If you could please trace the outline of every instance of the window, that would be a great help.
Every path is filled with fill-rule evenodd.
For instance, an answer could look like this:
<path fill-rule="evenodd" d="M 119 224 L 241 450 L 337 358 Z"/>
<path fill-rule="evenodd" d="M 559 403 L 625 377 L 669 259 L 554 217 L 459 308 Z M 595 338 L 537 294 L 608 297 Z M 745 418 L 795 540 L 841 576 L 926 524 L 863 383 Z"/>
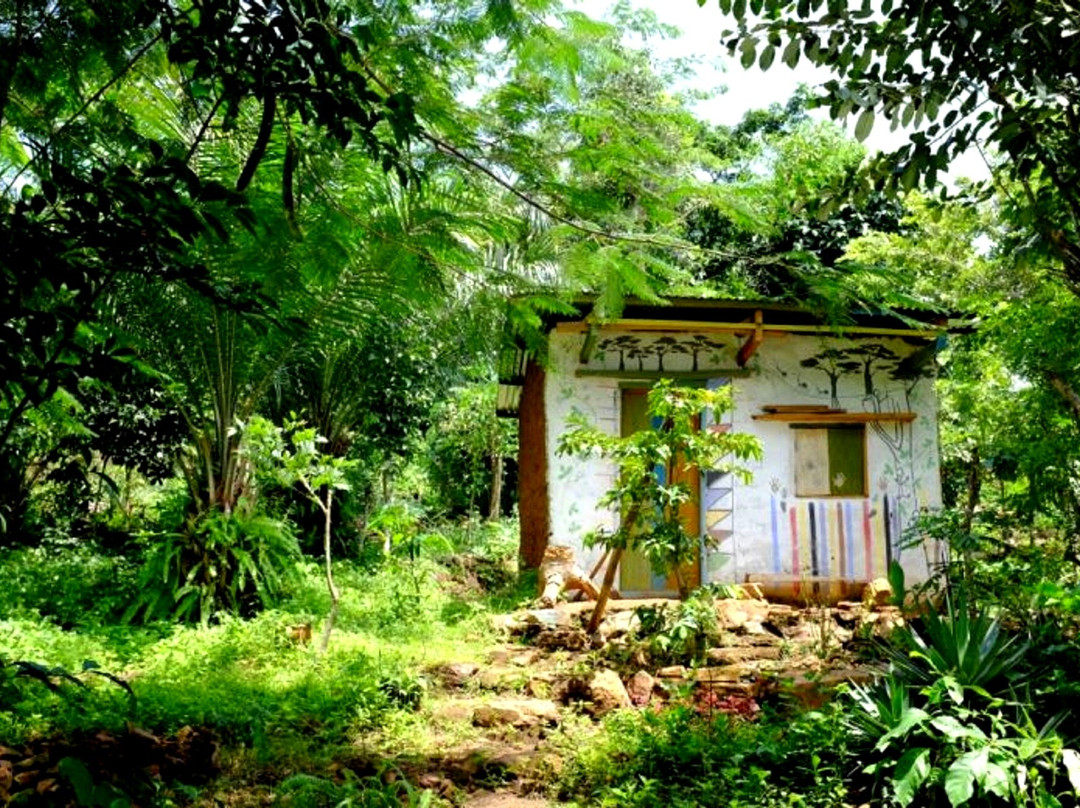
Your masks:
<path fill-rule="evenodd" d="M 795 496 L 811 497 L 816 496 L 860 497 L 866 495 L 866 471 L 865 426 L 844 424 L 826 427 L 795 427 Z"/>

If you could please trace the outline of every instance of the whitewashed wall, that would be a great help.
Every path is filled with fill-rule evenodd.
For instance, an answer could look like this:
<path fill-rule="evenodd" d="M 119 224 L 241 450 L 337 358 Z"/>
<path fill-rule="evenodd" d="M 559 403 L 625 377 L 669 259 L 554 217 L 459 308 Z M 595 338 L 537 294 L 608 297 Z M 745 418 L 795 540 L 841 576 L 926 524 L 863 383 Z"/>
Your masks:
<path fill-rule="evenodd" d="M 710 581 L 744 581 L 749 575 L 790 579 L 823 578 L 860 581 L 886 574 L 886 537 L 912 581 L 925 579 L 930 564 L 938 560 L 938 547 L 901 548 L 901 538 L 920 509 L 940 506 L 937 410 L 932 378 L 895 378 L 897 362 L 920 348 L 898 339 L 844 340 L 814 336 L 768 335 L 749 365 L 751 376 L 733 379 L 735 407 L 730 417 L 735 430 L 758 435 L 764 448 L 763 461 L 752 463 L 753 482 L 735 485 L 731 538 L 705 559 L 703 576 Z M 613 467 L 606 461 L 560 456 L 555 451 L 570 414 L 577 411 L 610 434 L 619 433 L 619 380 L 609 377 L 575 377 L 578 368 L 656 370 L 662 360 L 665 371 L 732 369 L 739 342 L 732 336 L 678 332 L 635 335 L 604 332 L 588 366 L 579 363 L 584 334 L 552 333 L 546 393 L 551 543 L 573 545 L 589 566 L 599 557 L 599 550 L 583 551 L 582 540 L 591 529 L 614 527 L 616 515 L 595 505 L 613 481 Z M 855 412 L 914 411 L 918 416 L 912 424 L 886 422 L 867 426 L 868 497 L 854 498 L 795 498 L 794 493 L 794 434 L 788 423 L 753 420 L 752 416 L 769 404 L 827 404 Z M 830 351 L 868 348 L 880 355 L 829 355 Z M 871 389 L 868 393 L 865 369 L 868 362 Z M 818 356 L 816 367 L 804 363 Z"/>

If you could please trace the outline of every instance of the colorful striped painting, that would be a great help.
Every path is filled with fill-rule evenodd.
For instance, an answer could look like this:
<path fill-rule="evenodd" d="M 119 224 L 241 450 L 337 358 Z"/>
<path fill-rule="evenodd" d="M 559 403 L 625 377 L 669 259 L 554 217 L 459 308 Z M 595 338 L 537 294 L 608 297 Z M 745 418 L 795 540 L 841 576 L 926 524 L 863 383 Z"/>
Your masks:
<path fill-rule="evenodd" d="M 708 535 L 714 547 L 722 547 L 734 534 L 734 488 L 732 478 L 729 473 L 717 471 L 705 471 L 702 498 L 702 528 L 704 533 Z M 730 423 L 717 421 L 714 413 L 710 411 L 704 414 L 702 428 L 711 430 L 730 429 Z M 730 384 L 730 379 L 726 378 L 709 379 L 706 384 L 708 389 L 719 389 Z"/>
<path fill-rule="evenodd" d="M 897 553 L 898 515 L 886 496 L 878 500 L 863 499 L 802 499 L 790 501 L 775 493 L 771 498 L 769 523 L 771 530 L 771 570 L 775 575 L 791 574 L 793 578 L 827 578 L 845 580 L 868 580 L 885 575 L 890 561 Z"/>

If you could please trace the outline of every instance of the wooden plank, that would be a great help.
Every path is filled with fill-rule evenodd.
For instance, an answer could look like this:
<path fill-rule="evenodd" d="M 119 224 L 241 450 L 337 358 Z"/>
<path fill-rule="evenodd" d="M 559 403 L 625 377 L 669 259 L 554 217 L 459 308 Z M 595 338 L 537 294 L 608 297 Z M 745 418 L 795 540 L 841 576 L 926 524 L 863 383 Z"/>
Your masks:
<path fill-rule="evenodd" d="M 619 587 L 622 592 L 642 592 L 654 590 L 651 565 L 642 552 L 635 550 L 627 550 L 623 554 L 619 572 Z M 621 392 L 620 421 L 620 435 L 625 437 L 635 432 L 649 428 L 650 422 L 647 406 L 647 391 L 640 389 L 627 390 Z"/>
<path fill-rule="evenodd" d="M 828 405 L 763 405 L 761 408 L 765 413 L 801 412 L 846 412 L 846 410 L 834 408 Z"/>
<path fill-rule="evenodd" d="M 824 429 L 797 430 L 795 437 L 795 486 L 796 496 L 827 496 L 830 492 L 828 456 L 828 430 Z"/>
<path fill-rule="evenodd" d="M 754 322 L 725 322 L 674 320 L 619 319 L 599 324 L 600 330 L 617 330 L 651 332 L 658 331 L 683 332 L 687 331 L 706 332 L 733 332 L 737 334 L 752 334 L 756 329 Z M 844 338 L 854 335 L 935 338 L 947 332 L 947 327 L 916 329 L 851 326 L 837 327 L 822 325 L 762 324 L 761 328 L 765 334 L 790 333 L 809 333 Z M 555 330 L 561 333 L 581 333 L 587 331 L 591 324 L 582 321 L 557 323 Z"/>
<path fill-rule="evenodd" d="M 736 358 L 736 362 L 739 367 L 744 367 L 753 356 L 762 343 L 764 334 L 763 313 L 761 309 L 757 309 L 754 313 L 754 323 L 755 327 L 753 332 L 739 350 Z"/>
<path fill-rule="evenodd" d="M 712 378 L 747 377 L 753 374 L 751 370 L 740 368 L 690 371 L 615 370 L 585 368 L 575 370 L 575 377 L 599 377 L 629 380 L 635 380 L 652 382 L 663 378 L 675 381 L 684 380 L 704 381 Z"/>
<path fill-rule="evenodd" d="M 912 412 L 766 412 L 752 415 L 752 420 L 785 422 L 797 424 L 851 424 L 892 421 L 903 422 L 913 422 L 918 415 Z"/>

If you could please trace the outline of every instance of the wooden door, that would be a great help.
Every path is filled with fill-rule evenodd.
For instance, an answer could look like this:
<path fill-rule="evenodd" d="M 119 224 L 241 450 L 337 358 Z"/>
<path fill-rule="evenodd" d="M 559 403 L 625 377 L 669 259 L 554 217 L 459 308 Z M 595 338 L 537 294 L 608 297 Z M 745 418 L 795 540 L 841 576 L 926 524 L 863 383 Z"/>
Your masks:
<path fill-rule="evenodd" d="M 666 576 L 654 572 L 645 556 L 637 551 L 627 551 L 623 555 L 620 571 L 620 593 L 624 596 L 663 595 L 678 595 L 678 584 L 674 571 Z M 647 410 L 647 389 L 630 388 L 622 390 L 620 429 L 621 435 L 625 436 L 650 426 Z M 701 535 L 700 489 L 701 475 L 697 468 L 684 469 L 676 463 L 675 480 L 687 484 L 693 495 L 680 509 L 680 516 L 688 532 L 693 535 Z M 701 583 L 701 563 L 700 554 L 693 563 L 686 566 L 682 571 L 685 579 L 692 589 Z M 657 474 L 663 475 L 666 471 L 658 466 Z"/>

